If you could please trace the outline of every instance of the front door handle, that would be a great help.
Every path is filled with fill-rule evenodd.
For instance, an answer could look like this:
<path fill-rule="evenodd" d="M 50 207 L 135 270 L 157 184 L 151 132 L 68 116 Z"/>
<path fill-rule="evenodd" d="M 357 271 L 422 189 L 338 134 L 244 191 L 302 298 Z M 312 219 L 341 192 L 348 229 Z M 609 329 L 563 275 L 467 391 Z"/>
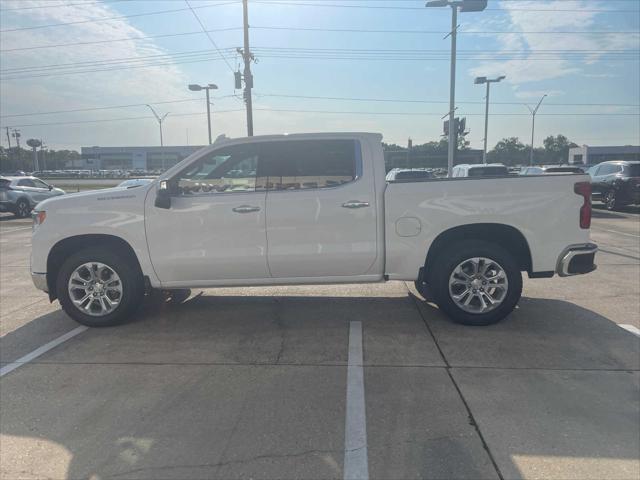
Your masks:
<path fill-rule="evenodd" d="M 356 209 L 360 208 L 369 207 L 370 206 L 369 202 L 357 201 L 353 200 L 343 203 L 342 206 L 343 208 Z"/>
<path fill-rule="evenodd" d="M 248 213 L 260 211 L 260 207 L 256 206 L 245 205 L 241 205 L 232 209 L 234 211 L 232 212 L 240 213 L 245 214 L 243 213 Z"/>

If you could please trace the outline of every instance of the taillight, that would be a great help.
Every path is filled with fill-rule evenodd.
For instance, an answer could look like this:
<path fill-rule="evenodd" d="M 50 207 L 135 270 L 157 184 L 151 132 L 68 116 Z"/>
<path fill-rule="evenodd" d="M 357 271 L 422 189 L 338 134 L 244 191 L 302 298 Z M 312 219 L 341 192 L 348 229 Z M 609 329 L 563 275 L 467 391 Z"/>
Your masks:
<path fill-rule="evenodd" d="M 580 209 L 579 219 L 580 223 L 580 228 L 584 229 L 588 229 L 590 228 L 592 212 L 591 201 L 591 182 L 579 182 L 574 184 L 574 192 L 579 195 L 583 196 L 583 204 Z"/>

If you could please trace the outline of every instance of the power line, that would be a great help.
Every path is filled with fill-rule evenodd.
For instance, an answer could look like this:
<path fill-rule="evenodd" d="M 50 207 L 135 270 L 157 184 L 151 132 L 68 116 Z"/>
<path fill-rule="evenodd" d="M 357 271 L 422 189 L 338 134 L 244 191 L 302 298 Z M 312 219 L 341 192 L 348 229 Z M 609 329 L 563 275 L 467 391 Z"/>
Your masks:
<path fill-rule="evenodd" d="M 123 121 L 148 120 L 156 120 L 155 116 L 141 116 L 137 117 L 126 117 L 103 119 L 76 121 L 55 122 L 47 123 L 28 124 L 11 126 L 8 128 L 17 128 L 43 126 L 56 126 L 91 123 L 101 123 Z M 171 114 L 171 117 L 184 117 L 191 116 L 206 115 L 206 111 L 204 112 L 194 112 L 178 114 Z M 220 110 L 215 113 L 224 113 L 243 112 L 245 109 L 235 109 L 231 110 Z M 0 128 L 6 128 L 5 126 Z"/>
<path fill-rule="evenodd" d="M 109 5 L 115 3 L 119 3 L 125 1 L 132 1 L 130 0 L 111 0 L 107 2 L 95 1 L 88 1 L 84 2 L 67 4 L 43 5 L 24 7 L 6 8 L 0 9 L 0 13 L 5 12 L 15 11 L 30 10 L 34 10 L 65 7 L 78 6 L 103 5 Z"/>
<path fill-rule="evenodd" d="M 443 112 L 392 112 L 370 111 L 344 111 L 322 110 L 256 108 L 253 110 L 269 112 L 292 113 L 332 114 L 345 115 L 369 115 L 412 116 L 430 116 L 441 117 Z M 156 119 L 152 116 L 141 116 L 139 117 L 125 117 L 105 119 L 74 121 L 55 122 L 30 124 L 10 125 L 9 128 L 20 128 L 40 126 L 56 126 L 78 124 L 97 123 Z M 637 114 L 602 112 L 596 112 L 592 113 L 543 113 L 538 115 L 547 116 L 568 116 L 572 117 L 579 116 L 637 116 Z M 525 113 L 495 113 L 491 115 L 504 116 L 527 117 L 531 114 Z M 192 113 L 172 114 L 172 117 L 206 115 L 206 112 L 190 112 Z M 219 110 L 217 113 L 227 113 L 244 112 L 244 109 Z M 485 113 L 465 113 L 465 116 L 483 116 Z"/>
<path fill-rule="evenodd" d="M 224 55 L 220 50 L 216 43 L 211 36 L 201 20 L 195 11 L 190 4 L 188 0 L 184 0 L 193 15 L 199 24 L 203 32 L 204 33 L 220 55 L 230 70 L 233 72 L 235 71 Z"/>
<path fill-rule="evenodd" d="M 396 30 L 374 29 L 342 28 L 299 27 L 265 26 L 252 26 L 251 29 L 277 30 L 298 31 L 314 31 L 337 32 L 360 33 L 395 33 L 418 34 L 448 34 L 448 31 L 420 30 Z M 575 34 L 583 35 L 600 34 L 640 34 L 640 30 L 634 31 L 616 31 L 612 30 L 606 31 L 510 31 L 506 30 L 500 31 L 487 31 L 469 30 L 467 31 L 458 29 L 458 34 L 472 34 L 476 35 L 491 34 Z"/>
<path fill-rule="evenodd" d="M 30 50 L 89 45 L 125 41 L 138 41 L 194 35 L 200 35 L 207 32 L 212 33 L 237 30 L 241 31 L 242 27 L 228 27 L 224 28 L 210 29 L 203 31 L 184 32 L 146 36 L 115 38 L 116 39 L 75 42 L 60 44 L 42 45 L 5 49 L 0 49 L 0 53 L 9 53 Z M 252 29 L 270 30 L 327 32 L 360 33 L 414 34 L 434 34 L 443 35 L 450 32 L 431 30 L 396 30 L 374 29 L 342 28 L 300 27 L 265 26 L 251 26 Z M 459 30 L 457 34 L 476 35 L 508 34 L 583 35 L 613 35 L 617 34 L 634 35 L 640 35 L 640 30 L 630 31 L 526 31 L 505 30 L 501 31 Z"/>
<path fill-rule="evenodd" d="M 81 24 L 101 22 L 108 20 L 112 20 L 130 18 L 147 16 L 158 15 L 188 11 L 190 8 L 180 8 L 178 9 L 174 9 L 150 12 L 126 15 L 107 17 L 69 22 L 53 24 L 30 26 L 11 29 L 0 30 L 0 33 L 39 29 L 44 28 L 64 26 Z M 194 7 L 196 9 L 202 9 L 238 3 L 238 0 L 229 1 L 215 4 L 202 5 Z"/>
<path fill-rule="evenodd" d="M 66 63 L 51 64 L 9 68 L 0 70 L 3 74 L 36 72 L 50 69 L 115 65 L 130 62 L 138 62 L 150 59 L 161 59 L 180 58 L 188 56 L 211 54 L 213 50 L 197 50 L 191 51 L 109 59 Z M 341 55 L 346 54 L 361 55 L 448 55 L 450 51 L 443 49 L 353 49 L 331 48 L 303 48 L 281 47 L 255 47 L 255 49 L 269 53 L 296 53 L 314 55 Z M 480 52 L 476 50 L 466 50 L 462 49 L 457 51 L 462 55 L 477 55 L 481 56 L 498 54 L 502 56 L 507 55 L 525 55 L 529 58 L 534 55 L 538 56 L 553 55 L 592 55 L 611 54 L 628 56 L 635 55 L 639 51 L 628 49 L 555 49 L 511 50 L 484 50 Z M 223 49 L 217 48 L 217 52 L 222 56 L 222 51 L 228 52 L 236 50 L 232 47 L 227 47 Z"/>
<path fill-rule="evenodd" d="M 75 42 L 62 44 L 44 45 L 6 49 L 0 49 L 0 53 L 7 53 L 28 50 L 42 49 L 63 47 L 89 45 L 125 41 L 137 41 L 173 37 L 193 35 L 201 35 L 206 32 L 198 31 L 187 32 L 168 34 L 164 34 L 148 36 L 128 37 L 112 39 L 81 42 Z M 241 30 L 243 27 L 228 27 L 224 28 L 210 29 L 206 31 L 212 33 L 237 30 Z"/>
<path fill-rule="evenodd" d="M 186 98 L 184 99 L 179 99 L 153 102 L 149 102 L 133 104 L 93 107 L 65 110 L 38 112 L 11 114 L 0 115 L 0 118 L 15 117 L 58 114 L 69 113 L 73 113 L 93 111 L 115 109 L 146 106 L 147 104 L 156 105 L 171 104 L 189 102 L 201 101 L 201 99 L 193 98 Z M 236 96 L 234 95 L 226 95 L 224 96 L 219 96 L 212 99 L 214 100 L 219 100 Z"/>
<path fill-rule="evenodd" d="M 351 97 L 310 96 L 304 95 L 274 94 L 268 94 L 256 93 L 256 96 L 263 97 L 291 98 L 302 99 L 316 99 L 327 100 L 350 101 L 384 102 L 397 103 L 416 103 L 431 104 L 448 103 L 448 101 L 426 100 L 390 99 L 373 98 Z M 544 105 L 551 106 L 604 106 L 627 107 L 640 107 L 640 104 L 603 103 L 547 103 Z M 523 102 L 508 102 L 492 101 L 491 103 L 495 105 L 517 105 L 521 106 Z M 484 105 L 485 101 L 457 101 L 457 103 L 464 104 L 477 104 Z"/>
<path fill-rule="evenodd" d="M 284 1 L 260 0 L 253 0 L 253 3 L 262 4 L 293 6 L 332 8 L 376 9 L 391 10 L 415 10 L 426 11 L 426 7 L 396 6 L 366 5 L 340 4 L 319 3 L 304 3 Z M 510 8 L 486 8 L 485 11 L 503 11 L 507 12 L 511 11 L 530 12 L 589 12 L 612 13 L 640 13 L 640 10 L 634 9 L 579 9 L 532 9 Z"/>

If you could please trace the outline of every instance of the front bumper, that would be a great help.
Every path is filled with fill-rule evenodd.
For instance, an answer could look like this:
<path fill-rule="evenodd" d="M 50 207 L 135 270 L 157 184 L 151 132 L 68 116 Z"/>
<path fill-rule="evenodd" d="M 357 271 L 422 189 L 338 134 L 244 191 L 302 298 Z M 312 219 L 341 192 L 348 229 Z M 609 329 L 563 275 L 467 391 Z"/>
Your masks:
<path fill-rule="evenodd" d="M 572 245 L 568 247 L 563 251 L 558 260 L 556 271 L 561 277 L 590 273 L 598 267 L 594 264 L 595 255 L 598 249 L 597 245 L 589 243 L 585 244 Z"/>
<path fill-rule="evenodd" d="M 48 290 L 47 277 L 46 273 L 33 273 L 31 274 L 32 280 L 36 288 L 43 291 L 48 293 L 49 289 Z"/>

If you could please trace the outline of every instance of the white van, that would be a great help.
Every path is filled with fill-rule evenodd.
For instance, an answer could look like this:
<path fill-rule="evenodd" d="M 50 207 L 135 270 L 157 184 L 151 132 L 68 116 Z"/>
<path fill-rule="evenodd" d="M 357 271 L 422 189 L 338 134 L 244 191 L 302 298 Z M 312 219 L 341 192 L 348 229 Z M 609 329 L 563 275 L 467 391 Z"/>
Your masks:
<path fill-rule="evenodd" d="M 497 163 L 491 164 L 462 164 L 458 165 L 453 168 L 452 177 L 485 177 L 508 176 L 509 172 L 507 167 L 505 165 Z"/>

